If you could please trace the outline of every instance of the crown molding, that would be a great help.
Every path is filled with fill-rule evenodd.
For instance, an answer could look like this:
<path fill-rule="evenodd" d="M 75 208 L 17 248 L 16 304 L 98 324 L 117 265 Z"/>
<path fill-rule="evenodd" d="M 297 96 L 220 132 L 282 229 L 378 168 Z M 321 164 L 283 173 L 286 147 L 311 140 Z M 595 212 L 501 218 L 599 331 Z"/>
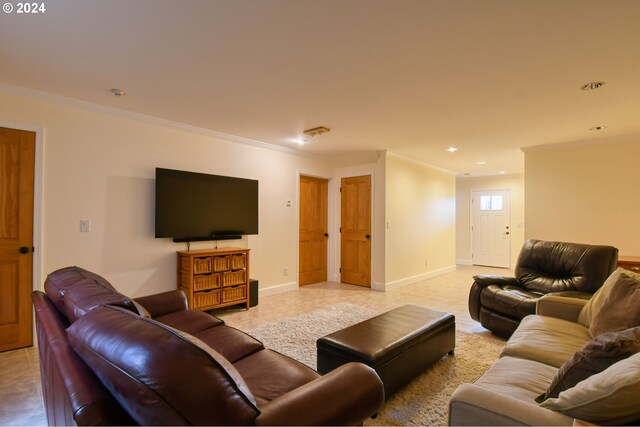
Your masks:
<path fill-rule="evenodd" d="M 577 147 L 619 142 L 633 142 L 637 141 L 640 142 L 640 134 L 632 134 L 628 135 L 623 135 L 601 138 L 585 140 L 579 140 L 556 143 L 545 144 L 523 147 L 519 148 L 525 153 L 530 152 L 543 151 Z"/>
<path fill-rule="evenodd" d="M 0 83 L 0 92 L 12 95 L 79 109 L 91 112 L 100 113 L 132 120 L 143 123 L 183 131 L 189 133 L 252 146 L 299 156 L 318 158 L 327 158 L 321 154 L 311 153 L 300 150 L 229 134 L 169 120 L 111 107 L 40 91 Z"/>
<path fill-rule="evenodd" d="M 413 163 L 422 167 L 434 170 L 455 176 L 457 173 L 453 171 L 443 168 L 424 162 L 414 159 L 386 150 L 386 154 L 387 156 Z"/>

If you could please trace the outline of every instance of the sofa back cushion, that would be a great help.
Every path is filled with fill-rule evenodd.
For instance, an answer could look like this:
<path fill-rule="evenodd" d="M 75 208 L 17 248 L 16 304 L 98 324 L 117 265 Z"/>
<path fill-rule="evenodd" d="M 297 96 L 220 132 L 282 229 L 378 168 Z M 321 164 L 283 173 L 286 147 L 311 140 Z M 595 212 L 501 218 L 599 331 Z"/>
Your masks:
<path fill-rule="evenodd" d="M 135 313 L 140 314 L 133 302 L 130 298 L 123 295 L 113 289 L 91 279 L 85 279 L 78 282 L 73 286 L 67 287 L 63 292 L 63 298 L 66 315 L 71 324 L 88 312 L 102 305 L 112 305 L 125 308 Z"/>
<path fill-rule="evenodd" d="M 96 274 L 82 268 L 75 266 L 71 266 L 56 270 L 48 275 L 44 284 L 45 291 L 48 297 L 58 310 L 66 316 L 64 298 L 64 294 L 66 290 L 80 282 L 90 282 L 102 285 L 102 287 L 115 291 L 115 288 L 104 278 Z"/>
<path fill-rule="evenodd" d="M 519 256 L 515 270 L 515 275 L 526 289 L 543 293 L 573 291 L 593 293 L 597 290 L 616 267 L 618 250 L 612 246 L 579 244 L 575 243 L 541 241 L 536 240 L 528 240 L 524 244 Z"/>
<path fill-rule="evenodd" d="M 100 306 L 88 312 L 69 327 L 67 333 L 72 346 L 120 403 L 138 423 L 145 425 L 238 425 L 253 424 L 259 412 L 255 405 L 255 400 L 245 383 L 232 365 L 205 344 L 152 320 L 141 317 L 122 308 L 111 306 Z"/>

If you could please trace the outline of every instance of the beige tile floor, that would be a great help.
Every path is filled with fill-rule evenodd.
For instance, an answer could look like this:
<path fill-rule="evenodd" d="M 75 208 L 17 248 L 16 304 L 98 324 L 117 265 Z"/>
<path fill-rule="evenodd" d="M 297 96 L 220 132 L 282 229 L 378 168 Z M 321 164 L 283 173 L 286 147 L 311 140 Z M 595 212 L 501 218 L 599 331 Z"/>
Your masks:
<path fill-rule="evenodd" d="M 285 318 L 320 309 L 336 303 L 347 302 L 371 308 L 380 311 L 386 311 L 405 304 L 415 304 L 453 313 L 456 317 L 456 328 L 462 331 L 490 335 L 487 331 L 469 317 L 467 305 L 468 292 L 472 281 L 471 277 L 476 274 L 497 274 L 512 275 L 512 270 L 470 266 L 459 266 L 455 272 L 449 273 L 411 285 L 386 292 L 379 292 L 355 286 L 328 282 L 306 286 L 298 290 L 260 298 L 259 305 L 248 310 L 231 309 L 217 312 L 229 325 L 245 330 L 277 322 Z M 31 347 L 22 349 L 0 353 L 0 425 L 46 425 L 46 418 L 43 405 L 37 349 Z"/>

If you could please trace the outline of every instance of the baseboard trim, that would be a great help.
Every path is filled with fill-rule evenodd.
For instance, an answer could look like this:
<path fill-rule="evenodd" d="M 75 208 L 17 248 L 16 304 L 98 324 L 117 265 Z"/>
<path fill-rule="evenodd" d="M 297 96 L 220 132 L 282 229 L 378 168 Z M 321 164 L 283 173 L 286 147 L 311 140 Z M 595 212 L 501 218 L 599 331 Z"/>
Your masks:
<path fill-rule="evenodd" d="M 403 287 L 409 285 L 438 276 L 444 274 L 456 271 L 456 265 L 452 265 L 443 268 L 420 274 L 384 284 L 383 283 L 384 289 L 375 289 L 380 290 L 387 291 Z"/>
<path fill-rule="evenodd" d="M 459 265 L 472 265 L 472 263 L 470 259 L 456 259 L 456 264 Z"/>
<path fill-rule="evenodd" d="M 297 282 L 291 282 L 264 288 L 259 288 L 259 296 L 261 297 L 279 294 L 291 291 L 298 290 L 298 286 Z"/>

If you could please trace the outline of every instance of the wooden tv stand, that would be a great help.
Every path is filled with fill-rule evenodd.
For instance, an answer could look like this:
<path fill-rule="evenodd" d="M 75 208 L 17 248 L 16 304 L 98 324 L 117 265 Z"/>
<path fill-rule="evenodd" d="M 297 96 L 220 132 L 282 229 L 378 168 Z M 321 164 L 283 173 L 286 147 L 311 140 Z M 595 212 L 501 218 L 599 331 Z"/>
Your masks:
<path fill-rule="evenodd" d="M 177 288 L 183 290 L 187 296 L 189 308 L 205 311 L 238 304 L 245 304 L 247 310 L 250 306 L 249 265 L 249 249 L 241 248 L 222 248 L 216 249 L 177 251 Z"/>

